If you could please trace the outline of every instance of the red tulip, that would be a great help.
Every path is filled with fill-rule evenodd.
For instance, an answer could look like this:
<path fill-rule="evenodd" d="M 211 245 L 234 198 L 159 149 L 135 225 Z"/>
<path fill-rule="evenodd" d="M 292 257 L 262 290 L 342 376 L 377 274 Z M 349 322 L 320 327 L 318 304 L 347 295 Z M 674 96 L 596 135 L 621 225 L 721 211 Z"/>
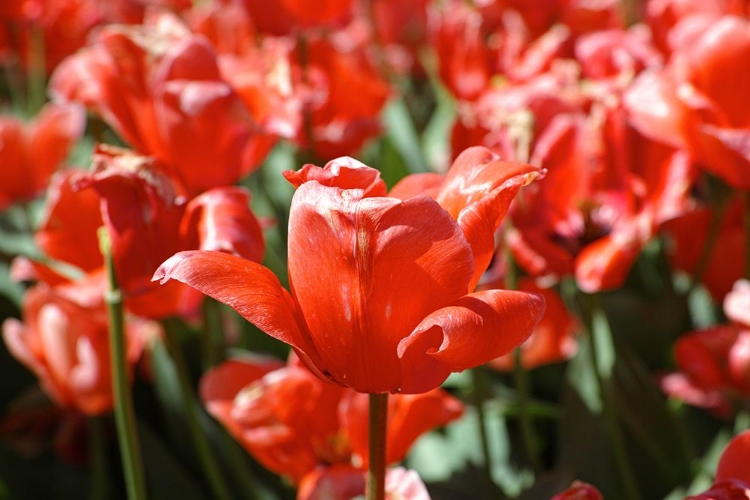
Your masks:
<path fill-rule="evenodd" d="M 729 356 L 739 339 L 740 332 L 732 326 L 718 326 L 711 328 L 689 333 L 678 340 L 675 346 L 675 356 L 679 371 L 662 377 L 661 382 L 662 390 L 669 395 L 697 407 L 706 408 L 721 417 L 731 416 L 731 406 L 730 402 L 734 395 L 740 396 L 743 391 L 749 396 L 747 381 L 738 380 L 733 377 L 729 365 Z"/>
<path fill-rule="evenodd" d="M 574 481 L 570 488 L 552 497 L 551 500 L 603 500 L 603 497 L 596 487 L 581 481 Z"/>
<path fill-rule="evenodd" d="M 299 487 L 296 500 L 350 500 L 364 495 L 366 483 L 364 471 L 341 465 L 330 467 L 321 467 L 306 475 Z M 430 500 L 430 496 L 416 471 L 399 468 L 387 469 L 385 479 L 385 500 Z"/>
<path fill-rule="evenodd" d="M 253 23 L 258 30 L 274 36 L 295 35 L 301 30 L 307 30 L 318 27 L 339 27 L 346 22 L 351 15 L 354 4 L 354 0 L 325 0 L 312 4 L 303 0 L 280 0 L 276 2 L 264 2 L 260 0 L 242 0 Z"/>
<path fill-rule="evenodd" d="M 90 46 L 65 60 L 51 78 L 50 91 L 57 100 L 79 102 L 94 110 L 128 143 L 142 154 L 154 156 L 160 160 L 190 197 L 213 187 L 233 184 L 257 167 L 276 140 L 264 133 L 245 110 L 240 99 L 220 73 L 215 52 L 204 37 L 190 33 L 187 27 L 173 16 L 162 13 L 144 20 L 144 25 L 136 27 L 111 25 L 99 31 Z"/>
<path fill-rule="evenodd" d="M 668 394 L 695 406 L 706 408 L 723 417 L 731 415 L 731 403 L 736 399 L 746 399 L 750 397 L 750 319 L 747 312 L 747 305 L 750 301 L 750 287 L 747 281 L 741 279 L 726 297 L 724 303 L 725 314 L 734 322 L 729 324 L 689 333 L 678 340 L 675 346 L 675 357 L 680 371 L 663 377 L 661 381 L 662 389 Z"/>
<path fill-rule="evenodd" d="M 23 308 L 23 322 L 12 318 L 5 321 L 2 326 L 3 336 L 9 351 L 38 377 L 43 388 L 52 399 L 63 408 L 75 409 L 88 415 L 97 415 L 110 411 L 113 404 L 107 315 L 103 300 L 105 282 L 102 274 L 90 275 L 85 281 L 50 288 L 42 283 L 28 290 L 24 297 Z M 148 336 L 158 334 L 158 325 L 140 320 L 131 320 L 126 322 L 126 345 L 127 359 L 132 373 L 133 366 L 140 357 L 143 344 Z"/>
<path fill-rule="evenodd" d="M 673 54 L 668 68 L 664 72 L 642 75 L 628 92 L 626 101 L 636 125 L 645 135 L 666 143 L 684 145 L 700 162 L 700 166 L 739 190 L 750 190 L 750 154 L 746 145 L 750 139 L 747 128 L 750 123 L 750 100 L 746 94 L 737 90 L 743 86 L 739 82 L 750 81 L 750 20 L 732 16 L 723 16 L 717 20 L 715 15 L 703 14 L 689 17 L 681 22 L 699 26 L 691 28 Z"/>
<path fill-rule="evenodd" d="M 713 486 L 707 491 L 698 495 L 689 497 L 685 500 L 750 500 L 750 468 L 748 464 L 750 460 L 750 429 L 734 437 L 726 447 L 719 461 Z"/>
<path fill-rule="evenodd" d="M 97 231 L 103 224 L 100 208 L 100 197 L 92 190 L 74 190 L 70 181 L 80 175 L 82 171 L 69 169 L 57 173 L 52 179 L 47 190 L 45 209 L 35 237 L 35 241 L 46 257 L 56 262 L 64 263 L 73 266 L 84 273 L 89 273 L 101 267 L 103 263 L 98 241 Z M 61 276 L 53 269 L 35 261 L 34 266 L 39 275 L 37 278 L 51 286 L 68 280 L 65 276 Z"/>
<path fill-rule="evenodd" d="M 30 123 L 24 124 L 14 117 L 0 117 L 0 174 L 3 180 L 0 190 L 0 210 L 15 202 L 30 199 L 42 191 L 55 171 L 64 161 L 83 132 L 85 125 L 85 116 L 82 108 L 72 105 L 62 106 L 48 103 Z"/>
<path fill-rule="evenodd" d="M 99 146 L 94 153 L 94 171 L 80 174 L 75 182 L 77 189 L 93 188 L 100 200 L 102 219 L 111 236 L 113 257 L 119 284 L 126 296 L 126 307 L 136 314 L 148 317 L 159 318 L 174 314 L 192 314 L 203 296 L 190 288 L 175 282 L 167 287 L 160 287 L 152 283 L 150 279 L 160 262 L 177 251 L 191 249 L 229 252 L 259 262 L 265 253 L 261 227 L 249 207 L 249 193 L 240 187 L 226 187 L 209 190 L 189 201 L 178 195 L 170 178 L 163 174 L 161 162 L 116 148 Z M 74 211 L 65 222 L 67 229 L 76 228 L 78 221 Z"/>
<path fill-rule="evenodd" d="M 707 262 L 702 281 L 716 301 L 720 301 L 731 290 L 734 283 L 745 274 L 746 261 L 745 256 L 748 251 L 743 219 L 745 218 L 742 199 L 738 196 L 731 201 L 718 222 L 716 242 Z M 674 268 L 690 274 L 695 273 L 701 259 L 705 243 L 711 230 L 713 215 L 708 207 L 698 207 L 663 224 L 662 232 L 669 244 L 667 248 L 668 258 Z"/>
<path fill-rule="evenodd" d="M 318 466 L 353 465 L 362 470 L 366 469 L 368 408 L 366 396 L 322 380 L 292 358 L 285 368 L 269 360 L 238 359 L 225 362 L 209 371 L 201 381 L 200 394 L 209 412 L 222 423 L 255 458 L 270 470 L 289 477 L 297 484 Z M 402 460 L 413 442 L 423 433 L 458 418 L 464 412 L 461 403 L 443 391 L 437 389 L 420 395 L 395 395 L 389 399 L 386 462 L 392 463 Z"/>
<path fill-rule="evenodd" d="M 476 366 L 510 351 L 526 338 L 544 310 L 543 298 L 530 294 L 499 290 L 470 293 L 492 257 L 495 230 L 517 190 L 539 175 L 539 170 L 530 166 L 501 162 L 489 152 L 478 147 L 459 156 L 447 178 L 438 203 L 424 196 L 405 200 L 367 195 L 364 189 L 372 190 L 375 170 L 346 158 L 328 163 L 325 169 L 333 174 L 328 186 L 315 180 L 326 175 L 311 174 L 303 179 L 293 198 L 289 224 L 289 277 L 292 293 L 287 292 L 267 268 L 231 255 L 203 252 L 182 252 L 167 260 L 154 275 L 155 280 L 177 279 L 235 308 L 244 317 L 270 335 L 291 345 L 305 362 L 323 376 L 361 392 L 424 392 L 440 385 L 450 373 Z M 353 190 L 352 183 L 365 181 Z M 301 174 L 288 174 L 293 180 Z"/>
<path fill-rule="evenodd" d="M 392 91 L 390 85 L 380 76 L 367 56 L 367 45 L 362 42 L 363 34 L 356 31 L 358 24 L 337 34 L 336 38 L 313 38 L 308 40 L 304 55 L 298 46 L 298 58 L 301 72 L 311 81 L 314 92 L 305 101 L 309 114 L 310 126 L 298 140 L 302 145 L 311 147 L 319 158 L 329 159 L 358 152 L 364 141 L 380 132 L 380 114 Z"/>

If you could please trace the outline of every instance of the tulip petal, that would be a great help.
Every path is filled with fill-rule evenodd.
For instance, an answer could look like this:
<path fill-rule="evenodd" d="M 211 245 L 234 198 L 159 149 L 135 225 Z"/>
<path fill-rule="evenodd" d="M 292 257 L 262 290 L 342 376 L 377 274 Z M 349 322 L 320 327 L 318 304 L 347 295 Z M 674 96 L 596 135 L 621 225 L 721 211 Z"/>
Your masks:
<path fill-rule="evenodd" d="M 343 190 L 309 182 L 298 188 L 292 203 L 289 231 L 289 274 L 296 299 L 311 331 L 317 348 L 337 381 L 362 392 L 382 392 L 398 390 L 400 382 L 400 363 L 396 354 L 397 344 L 428 314 L 465 294 L 473 268 L 471 250 L 454 220 L 433 200 L 422 196 L 404 202 L 391 198 L 362 198 L 362 190 Z"/>
<path fill-rule="evenodd" d="M 524 292 L 501 290 L 490 290 L 470 294 L 460 298 L 453 304 L 436 311 L 425 318 L 408 338 L 404 339 L 398 346 L 399 356 L 404 359 L 409 355 L 409 351 L 416 348 L 424 349 L 424 343 L 419 341 L 422 336 L 428 337 L 432 346 L 421 354 L 423 358 L 430 357 L 451 371 L 460 371 L 477 366 L 506 353 L 518 346 L 527 338 L 540 319 L 545 309 L 545 302 L 542 296 Z M 420 374 L 406 374 L 412 370 L 411 366 L 404 363 L 401 368 L 405 371 L 404 378 L 413 382 L 415 386 L 420 384 Z"/>
<path fill-rule="evenodd" d="M 215 188 L 200 195 L 190 201 L 187 206 L 186 212 L 181 224 L 181 233 L 185 235 L 197 230 L 198 243 L 190 245 L 186 248 L 198 248 L 202 250 L 223 251 L 257 262 L 262 261 L 265 248 L 262 231 L 260 224 L 250 208 L 250 192 L 241 187 L 240 186 Z"/>
<path fill-rule="evenodd" d="M 304 323 L 298 318 L 296 308 L 288 292 L 282 287 L 277 278 L 270 270 L 254 262 L 221 252 L 197 251 L 186 251 L 177 253 L 162 264 L 154 275 L 153 281 L 160 280 L 162 284 L 172 279 L 182 282 L 219 301 L 230 306 L 246 319 L 271 336 L 301 350 L 310 356 L 315 355 L 309 351 L 310 345 L 304 335 L 305 330 Z"/>
<path fill-rule="evenodd" d="M 715 483 L 725 480 L 736 480 L 741 481 L 750 485 L 750 468 L 747 466 L 750 461 L 750 430 L 742 433 L 734 437 L 730 442 L 721 457 L 717 469 Z"/>
<path fill-rule="evenodd" d="M 436 200 L 443 182 L 443 176 L 434 172 L 426 172 L 409 175 L 400 180 L 389 192 L 389 196 L 404 200 L 423 194 Z"/>
<path fill-rule="evenodd" d="M 475 262 L 474 276 L 467 291 L 472 291 L 489 265 L 495 249 L 495 233 L 519 189 L 544 174 L 543 170 L 529 164 L 503 161 L 488 149 L 481 147 L 474 147 L 466 150 L 459 155 L 449 170 L 437 200 L 458 222 L 473 251 Z"/>
<path fill-rule="evenodd" d="M 297 171 L 284 171 L 283 176 L 296 188 L 309 181 L 316 181 L 323 185 L 348 189 L 363 189 L 365 197 L 376 196 L 386 196 L 386 186 L 378 170 L 367 166 L 351 157 L 342 157 L 328 162 L 323 168 L 311 164 L 307 164 Z"/>
<path fill-rule="evenodd" d="M 629 272 L 641 249 L 641 243 L 633 241 L 629 242 L 620 240 L 611 234 L 598 240 L 585 247 L 575 259 L 575 274 L 578 285 L 583 292 L 590 293 L 614 289 L 622 286 Z"/>

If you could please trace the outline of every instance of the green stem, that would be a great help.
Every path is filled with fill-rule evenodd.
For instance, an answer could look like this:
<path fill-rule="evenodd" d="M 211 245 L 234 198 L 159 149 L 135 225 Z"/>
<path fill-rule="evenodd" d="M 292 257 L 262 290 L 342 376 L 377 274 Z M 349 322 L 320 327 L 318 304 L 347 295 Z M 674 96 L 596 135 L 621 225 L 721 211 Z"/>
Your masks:
<path fill-rule="evenodd" d="M 45 99 L 46 76 L 45 63 L 45 49 L 44 32 L 40 26 L 35 25 L 31 27 L 30 38 L 30 54 L 28 62 L 27 85 L 27 108 L 29 116 L 33 116 L 43 106 Z"/>
<path fill-rule="evenodd" d="M 106 447 L 104 425 L 102 417 L 98 416 L 89 417 L 89 434 L 90 444 L 89 448 L 91 451 L 90 457 L 91 479 L 91 500 L 107 500 L 111 495 L 109 480 L 106 463 Z"/>
<path fill-rule="evenodd" d="M 187 367 L 178 342 L 176 338 L 176 331 L 169 324 L 165 323 L 167 346 L 175 366 L 176 371 L 185 411 L 187 425 L 194 445 L 198 453 L 198 457 L 205 476 L 213 493 L 214 498 L 221 500 L 231 500 L 232 496 L 224 478 L 214 459 L 210 444 L 200 424 L 198 412 L 198 404 L 194 395 L 188 373 Z"/>
<path fill-rule="evenodd" d="M 142 500 L 146 498 L 145 476 L 136 426 L 134 409 L 128 377 L 128 369 L 126 355 L 123 297 L 117 281 L 109 236 L 105 228 L 101 228 L 98 233 L 101 251 L 105 260 L 108 282 L 108 290 L 104 293 L 108 311 L 114 404 L 114 413 L 127 494 L 130 500 Z"/>
<path fill-rule="evenodd" d="M 691 278 L 691 282 L 687 294 L 689 296 L 702 281 L 707 269 L 716 244 L 717 244 L 722 220 L 728 206 L 728 201 L 722 198 L 717 206 L 712 209 L 709 231 L 703 246 L 699 260 Z"/>
<path fill-rule="evenodd" d="M 383 394 L 369 394 L 369 462 L 368 467 L 366 500 L 385 500 L 386 450 L 387 413 L 388 405 L 388 393 Z"/>
<path fill-rule="evenodd" d="M 224 360 L 224 340 L 221 313 L 221 307 L 218 301 L 206 296 L 202 304 L 203 327 L 202 338 L 202 358 L 203 369 L 206 370 L 218 364 Z"/>
<path fill-rule="evenodd" d="M 587 325 L 589 337 L 588 350 L 602 404 L 602 412 L 613 448 L 617 465 L 625 490 L 625 498 L 632 500 L 639 500 L 641 497 L 638 489 L 636 477 L 628 456 L 624 436 L 617 417 L 617 409 L 612 374 L 611 370 L 605 369 L 601 362 L 599 350 L 599 341 L 612 343 L 611 332 L 606 328 L 594 328 L 594 318 L 599 314 L 601 318 L 606 318 L 602 309 L 597 295 L 592 295 L 588 309 Z M 608 335 L 609 338 L 596 339 L 600 335 Z"/>
<path fill-rule="evenodd" d="M 521 360 L 522 351 L 520 347 L 515 349 L 514 354 L 514 377 L 518 398 L 518 417 L 522 440 L 528 461 L 534 471 L 538 473 L 541 469 L 541 463 L 540 458 L 537 452 L 537 444 L 536 437 L 534 433 L 533 422 L 528 408 L 529 394 L 529 380 L 528 373 Z"/>

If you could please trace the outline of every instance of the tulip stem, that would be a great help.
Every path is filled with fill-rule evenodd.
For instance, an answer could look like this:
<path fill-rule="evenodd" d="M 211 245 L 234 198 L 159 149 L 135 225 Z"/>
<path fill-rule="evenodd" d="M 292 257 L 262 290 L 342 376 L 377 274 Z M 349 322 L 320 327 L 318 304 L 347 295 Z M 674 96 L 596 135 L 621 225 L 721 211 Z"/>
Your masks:
<path fill-rule="evenodd" d="M 142 500 L 146 498 L 145 476 L 141 455 L 140 444 L 138 440 L 132 396 L 128 379 L 126 353 L 123 297 L 117 281 L 109 236 L 106 228 L 101 228 L 98 233 L 100 249 L 104 257 L 108 281 L 108 288 L 105 292 L 104 297 L 107 305 L 110 337 L 110 349 L 114 403 L 114 414 L 128 500 Z"/>
<path fill-rule="evenodd" d="M 722 220 L 730 203 L 726 196 L 721 196 L 711 211 L 711 220 L 708 234 L 702 248 L 698 262 L 691 277 L 691 282 L 687 293 L 688 297 L 702 281 L 710 263 L 711 257 L 718 241 Z"/>
<path fill-rule="evenodd" d="M 213 455 L 210 443 L 200 424 L 198 412 L 198 404 L 194 395 L 185 361 L 176 336 L 176 331 L 171 322 L 165 322 L 166 337 L 168 350 L 173 360 L 184 407 L 186 420 L 193 444 L 197 451 L 200 464 L 213 494 L 213 498 L 220 500 L 230 500 L 231 496 L 229 489 Z"/>
<path fill-rule="evenodd" d="M 369 463 L 367 479 L 367 489 L 366 500 L 385 500 L 386 446 L 387 415 L 388 403 L 388 393 L 384 394 L 369 394 Z"/>
<path fill-rule="evenodd" d="M 46 62 L 44 33 L 41 27 L 35 25 L 31 27 L 30 38 L 30 47 L 28 64 L 27 83 L 27 110 L 30 116 L 34 116 L 43 105 L 45 100 L 45 90 L 46 84 L 45 79 L 45 66 Z"/>
<path fill-rule="evenodd" d="M 541 465 L 540 458 L 537 452 L 537 442 L 533 426 L 532 418 L 529 412 L 528 406 L 529 398 L 529 380 L 528 373 L 522 362 L 522 351 L 520 347 L 514 350 L 514 377 L 518 398 L 518 415 L 522 441 L 525 449 L 526 457 L 533 470 L 538 473 L 541 469 Z"/>

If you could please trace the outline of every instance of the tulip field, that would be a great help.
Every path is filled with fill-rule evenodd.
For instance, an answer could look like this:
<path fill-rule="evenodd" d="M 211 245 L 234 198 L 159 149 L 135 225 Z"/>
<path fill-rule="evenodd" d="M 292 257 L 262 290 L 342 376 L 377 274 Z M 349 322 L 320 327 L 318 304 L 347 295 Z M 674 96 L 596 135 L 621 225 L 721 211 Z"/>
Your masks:
<path fill-rule="evenodd" d="M 732 0 L 1 0 L 0 22 L 0 500 L 234 500 L 750 500 L 750 2 Z"/>

